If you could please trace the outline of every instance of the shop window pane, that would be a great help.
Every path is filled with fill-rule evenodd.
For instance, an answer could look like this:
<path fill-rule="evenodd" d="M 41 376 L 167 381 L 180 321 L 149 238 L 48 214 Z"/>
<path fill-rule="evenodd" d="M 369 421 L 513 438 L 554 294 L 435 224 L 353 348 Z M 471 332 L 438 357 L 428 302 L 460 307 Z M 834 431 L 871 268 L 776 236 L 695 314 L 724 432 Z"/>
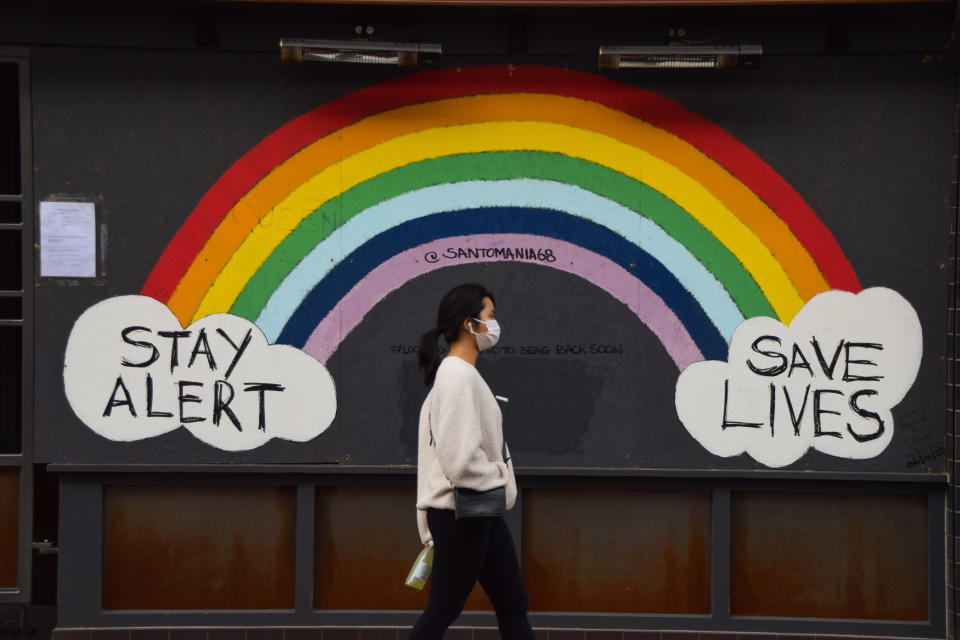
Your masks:
<path fill-rule="evenodd" d="M 21 414 L 23 382 L 22 377 L 22 328 L 18 326 L 0 327 L 0 453 L 4 454 L 21 453 Z"/>
<path fill-rule="evenodd" d="M 17 587 L 18 530 L 19 488 L 18 471 L 0 471 L 0 587 Z"/>
<path fill-rule="evenodd" d="M 710 613 L 710 545 L 711 495 L 709 491 L 677 491 L 541 488 L 524 490 L 523 498 L 522 569 L 532 611 L 628 612 L 647 613 Z"/>
<path fill-rule="evenodd" d="M 18 202 L 4 201 L 0 201 L 0 223 L 21 223 L 21 204 Z"/>
<path fill-rule="evenodd" d="M 19 296 L 12 296 L 8 297 L 0 296 L 0 319 L 22 319 L 22 298 Z"/>
<path fill-rule="evenodd" d="M 294 607 L 295 533 L 295 487 L 227 486 L 111 486 L 104 487 L 104 530 L 103 607 L 108 610 L 153 609 L 290 609 Z"/>
<path fill-rule="evenodd" d="M 18 64 L 14 63 L 0 63 L 0 194 L 17 194 L 21 193 L 20 168 L 19 72 Z"/>
<path fill-rule="evenodd" d="M 737 492 L 732 495 L 731 532 L 731 613 L 738 615 L 873 619 L 923 620 L 927 618 L 927 495 L 917 494 L 818 493 Z"/>
<path fill-rule="evenodd" d="M 33 541 L 49 541 L 55 548 L 58 542 L 59 474 L 48 471 L 47 464 L 33 464 Z M 30 602 L 34 605 L 57 605 L 57 554 L 33 552 L 32 557 L 32 590 Z"/>
<path fill-rule="evenodd" d="M 416 610 L 425 608 L 431 583 L 420 593 L 404 585 L 408 571 L 421 548 L 416 525 L 416 487 L 367 487 L 321 487 L 317 489 L 315 565 L 314 570 L 314 607 L 318 609 L 365 609 Z M 465 609 L 491 609 L 490 603 L 478 585 L 466 604 Z"/>
<path fill-rule="evenodd" d="M 0 266 L 0 290 L 11 291 L 22 291 L 22 263 L 21 230 L 7 230 L 0 230 L 0 258 L 2 262 Z"/>

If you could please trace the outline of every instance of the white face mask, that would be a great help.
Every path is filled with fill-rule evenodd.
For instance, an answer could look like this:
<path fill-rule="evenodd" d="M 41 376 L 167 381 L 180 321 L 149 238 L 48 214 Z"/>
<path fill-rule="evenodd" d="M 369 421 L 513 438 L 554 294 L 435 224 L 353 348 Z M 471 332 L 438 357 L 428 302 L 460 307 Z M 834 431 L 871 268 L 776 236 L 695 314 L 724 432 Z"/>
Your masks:
<path fill-rule="evenodd" d="M 469 330 L 476 338 L 479 351 L 483 351 L 496 345 L 499 340 L 501 331 L 498 322 L 495 320 L 484 321 L 474 318 L 474 321 L 484 325 L 487 330 L 485 333 L 478 333 L 473 330 L 472 326 L 468 325 Z"/>

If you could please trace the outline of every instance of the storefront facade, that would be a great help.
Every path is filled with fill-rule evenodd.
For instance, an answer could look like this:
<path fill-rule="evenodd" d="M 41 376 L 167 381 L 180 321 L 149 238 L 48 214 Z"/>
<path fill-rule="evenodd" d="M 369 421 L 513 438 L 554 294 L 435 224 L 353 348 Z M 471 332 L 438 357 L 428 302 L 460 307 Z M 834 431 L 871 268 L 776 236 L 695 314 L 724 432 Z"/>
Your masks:
<path fill-rule="evenodd" d="M 402 582 L 419 548 L 414 515 L 417 414 L 426 391 L 416 368 L 416 345 L 446 288 L 476 280 L 496 291 L 503 341 L 477 364 L 501 405 L 521 495 L 507 519 L 517 544 L 534 627 L 559 637 L 574 630 L 941 638 L 954 637 L 954 412 L 957 191 L 957 82 L 952 3 L 797 6 L 591 6 L 190 3 L 176 6 L 12 7 L 0 33 L 8 150 L 0 212 L 7 256 L 3 359 L 8 386 L 0 462 L 0 599 L 25 603 L 49 561 L 40 513 L 56 502 L 58 637 L 105 634 L 308 635 L 380 633 L 401 638 L 427 600 Z M 441 44 L 442 53 L 421 54 L 418 67 L 281 60 L 280 39 Z M 731 68 L 599 68 L 598 47 L 761 46 Z M 489 602 L 478 588 L 458 624 L 477 637 L 496 625 Z"/>

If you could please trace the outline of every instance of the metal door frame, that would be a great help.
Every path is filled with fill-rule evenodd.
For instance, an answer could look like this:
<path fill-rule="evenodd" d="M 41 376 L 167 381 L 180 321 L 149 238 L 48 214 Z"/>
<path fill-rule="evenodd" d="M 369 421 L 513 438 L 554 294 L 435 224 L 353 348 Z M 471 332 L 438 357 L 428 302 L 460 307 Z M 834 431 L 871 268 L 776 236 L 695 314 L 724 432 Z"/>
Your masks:
<path fill-rule="evenodd" d="M 22 276 L 21 291 L 0 291 L 0 296 L 22 298 L 22 314 L 20 319 L 0 319 L 0 326 L 21 326 L 21 449 L 19 454 L 0 454 L 0 470 L 17 470 L 19 481 L 18 522 L 17 583 L 14 588 L 0 587 L 0 603 L 26 603 L 31 600 L 32 586 L 33 484 L 34 443 L 34 304 L 35 298 L 34 203 L 31 123 L 32 119 L 29 50 L 22 47 L 0 47 L 0 63 L 15 63 L 19 67 L 20 190 L 20 194 L 0 194 L 0 201 L 21 203 L 21 219 L 19 223 L 0 223 L 0 229 L 21 231 L 21 246 Z"/>

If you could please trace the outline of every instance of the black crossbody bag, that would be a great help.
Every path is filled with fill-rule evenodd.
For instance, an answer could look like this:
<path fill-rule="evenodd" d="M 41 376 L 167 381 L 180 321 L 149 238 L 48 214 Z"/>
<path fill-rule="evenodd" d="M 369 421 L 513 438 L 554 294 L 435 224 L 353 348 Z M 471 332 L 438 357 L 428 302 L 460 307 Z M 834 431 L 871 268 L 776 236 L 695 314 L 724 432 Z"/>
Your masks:
<path fill-rule="evenodd" d="M 480 491 L 453 486 L 448 477 L 448 482 L 454 490 L 455 514 L 455 519 L 484 518 L 504 517 L 506 513 L 506 487 L 499 487 L 485 491 Z M 436 443 L 432 431 L 432 417 L 428 408 L 428 423 L 430 438 L 430 445 L 436 447 Z"/>
<path fill-rule="evenodd" d="M 485 491 L 480 491 L 464 488 L 454 487 L 455 510 L 455 519 L 474 518 L 485 518 L 504 517 L 506 512 L 506 489 L 502 486 Z"/>

